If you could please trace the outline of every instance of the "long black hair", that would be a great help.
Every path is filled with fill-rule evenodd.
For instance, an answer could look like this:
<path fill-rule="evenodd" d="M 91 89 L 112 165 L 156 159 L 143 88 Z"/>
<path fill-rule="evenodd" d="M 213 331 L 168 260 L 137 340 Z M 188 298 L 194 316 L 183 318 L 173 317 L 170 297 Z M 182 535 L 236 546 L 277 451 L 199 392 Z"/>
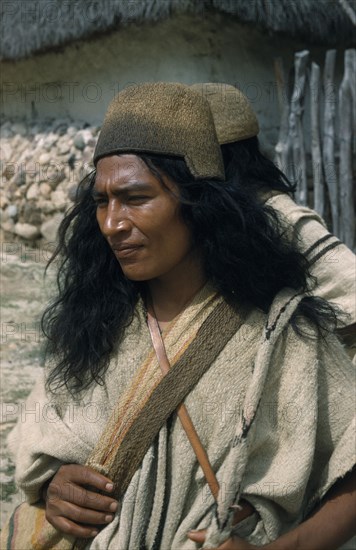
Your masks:
<path fill-rule="evenodd" d="M 277 168 L 269 165 L 269 171 L 254 172 L 247 168 L 252 165 L 246 153 L 229 173 L 227 181 L 207 180 L 194 180 L 183 159 L 146 155 L 140 155 L 153 174 L 164 184 L 162 172 L 175 182 L 179 188 L 182 217 L 191 231 L 192 238 L 201 251 L 206 275 L 216 289 L 230 302 L 256 307 L 267 312 L 277 292 L 287 286 L 302 292 L 308 292 L 307 276 L 308 272 L 307 260 L 287 241 L 275 210 L 269 208 L 255 195 L 255 185 L 249 185 L 249 177 L 260 183 L 260 188 L 276 183 L 281 176 Z M 59 243 L 50 263 L 57 257 L 61 260 L 57 278 L 58 296 L 46 310 L 42 319 L 42 327 L 47 339 L 47 351 L 54 359 L 55 366 L 51 371 L 46 385 L 53 391 L 64 385 L 71 391 L 83 389 L 94 381 L 100 383 L 115 348 L 119 345 L 125 329 L 133 318 L 134 310 L 144 284 L 128 280 L 124 275 L 118 262 L 100 231 L 96 218 L 96 206 L 92 196 L 95 177 L 95 171 L 79 184 L 76 203 L 64 218 L 59 230 Z M 334 314 L 325 302 L 310 297 L 302 301 L 299 312 L 311 319 L 320 329 Z M 291 323 L 297 328 L 296 316 Z"/>
<path fill-rule="evenodd" d="M 278 191 L 294 196 L 296 185 L 290 182 L 286 176 L 271 160 L 261 153 L 257 136 L 244 140 L 222 145 L 221 148 L 224 160 L 226 178 L 237 180 L 241 186 L 248 187 L 250 192 L 261 193 L 265 192 L 267 196 L 272 191 Z"/>

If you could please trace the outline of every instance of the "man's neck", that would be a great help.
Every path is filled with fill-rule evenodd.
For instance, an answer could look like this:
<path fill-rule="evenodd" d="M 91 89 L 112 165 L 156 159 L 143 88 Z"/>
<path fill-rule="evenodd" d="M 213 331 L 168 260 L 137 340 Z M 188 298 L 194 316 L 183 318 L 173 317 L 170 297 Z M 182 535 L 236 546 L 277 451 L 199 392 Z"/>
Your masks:
<path fill-rule="evenodd" d="M 163 280 L 156 279 L 148 283 L 152 302 L 157 320 L 162 324 L 170 322 L 180 313 L 181 313 L 199 291 L 206 283 L 206 278 L 201 269 L 187 271 L 178 278 L 176 277 L 172 278 L 168 277 Z"/>

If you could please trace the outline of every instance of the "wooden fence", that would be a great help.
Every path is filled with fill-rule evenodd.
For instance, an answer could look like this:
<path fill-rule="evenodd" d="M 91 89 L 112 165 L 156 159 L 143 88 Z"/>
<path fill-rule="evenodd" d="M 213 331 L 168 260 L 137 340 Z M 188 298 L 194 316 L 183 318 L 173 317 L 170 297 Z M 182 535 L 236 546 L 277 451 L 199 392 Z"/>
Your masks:
<path fill-rule="evenodd" d="M 335 70 L 336 50 L 327 50 L 322 77 L 319 65 L 311 61 L 307 50 L 295 53 L 293 80 L 290 93 L 281 59 L 275 60 L 275 69 L 281 113 L 281 121 L 279 137 L 275 150 L 277 164 L 297 186 L 296 201 L 300 204 L 310 206 L 329 222 L 330 230 L 352 249 L 356 247 L 355 230 L 355 201 L 356 147 L 355 141 L 356 115 L 356 49 L 349 49 L 344 52 L 344 73 L 339 87 L 335 83 Z"/>

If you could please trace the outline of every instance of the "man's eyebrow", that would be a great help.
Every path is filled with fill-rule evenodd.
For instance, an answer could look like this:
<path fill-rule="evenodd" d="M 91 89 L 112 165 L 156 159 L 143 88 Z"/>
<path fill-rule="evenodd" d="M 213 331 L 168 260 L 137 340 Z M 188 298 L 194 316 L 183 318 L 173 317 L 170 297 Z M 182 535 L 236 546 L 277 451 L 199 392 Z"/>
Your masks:
<path fill-rule="evenodd" d="M 133 191 L 147 191 L 151 189 L 151 185 L 149 183 L 141 182 L 128 182 L 127 184 L 123 185 L 118 189 L 113 189 L 112 192 L 115 195 L 120 195 L 124 193 L 132 190 Z M 94 187 L 92 191 L 92 196 L 94 197 L 105 196 L 107 195 L 106 191 L 100 191 Z"/>

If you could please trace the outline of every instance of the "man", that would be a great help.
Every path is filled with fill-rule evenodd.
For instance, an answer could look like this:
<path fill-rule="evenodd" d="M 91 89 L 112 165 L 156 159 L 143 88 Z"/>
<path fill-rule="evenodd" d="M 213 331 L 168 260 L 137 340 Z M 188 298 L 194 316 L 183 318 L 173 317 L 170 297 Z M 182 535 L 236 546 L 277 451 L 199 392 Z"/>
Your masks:
<path fill-rule="evenodd" d="M 353 534 L 353 518 L 349 495 L 353 464 L 353 370 L 348 358 L 326 326 L 335 317 L 331 308 L 309 296 L 305 258 L 284 239 L 276 217 L 239 184 L 224 177 L 223 162 L 208 103 L 199 94 L 180 84 L 143 84 L 119 93 L 109 108 L 95 152 L 96 172 L 83 182 L 76 204 L 61 226 L 58 253 L 62 255 L 59 295 L 44 315 L 43 325 L 49 340 L 50 361 L 44 381 L 40 381 L 27 402 L 28 408 L 39 402 L 43 414 L 38 422 L 29 419 L 25 426 L 18 425 L 11 437 L 11 446 L 17 455 L 17 479 L 32 504 L 44 497 L 48 524 L 44 529 L 47 537 L 64 533 L 67 543 L 94 549 L 148 548 L 193 549 L 198 543 L 217 548 L 294 547 L 307 539 L 315 549 L 336 548 Z M 337 523 L 329 522 L 330 487 L 337 492 L 333 508 Z M 94 410 L 94 422 L 87 412 Z M 304 523 L 306 514 L 315 515 Z M 206 479 L 213 472 L 212 484 Z M 45 541 L 42 532 L 35 535 Z"/>

